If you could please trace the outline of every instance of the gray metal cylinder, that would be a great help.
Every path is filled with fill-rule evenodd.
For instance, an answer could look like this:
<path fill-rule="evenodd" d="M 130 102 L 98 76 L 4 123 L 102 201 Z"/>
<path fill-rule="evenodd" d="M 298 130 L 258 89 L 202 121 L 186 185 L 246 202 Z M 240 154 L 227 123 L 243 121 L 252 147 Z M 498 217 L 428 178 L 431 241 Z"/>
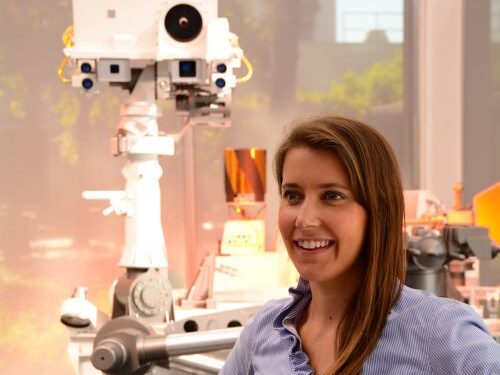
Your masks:
<path fill-rule="evenodd" d="M 141 364 L 153 361 L 162 360 L 172 357 L 189 354 L 200 353 L 232 348 L 237 340 L 242 329 L 241 327 L 232 328 L 191 333 L 177 334 L 171 334 L 167 336 L 152 336 L 140 338 L 137 344 L 137 348 Z"/>
<path fill-rule="evenodd" d="M 91 361 L 94 367 L 102 371 L 108 371 L 120 368 L 125 364 L 127 356 L 126 350 L 124 346 L 120 341 L 112 339 L 108 339 L 103 341 L 97 346 L 92 353 L 91 357 Z"/>

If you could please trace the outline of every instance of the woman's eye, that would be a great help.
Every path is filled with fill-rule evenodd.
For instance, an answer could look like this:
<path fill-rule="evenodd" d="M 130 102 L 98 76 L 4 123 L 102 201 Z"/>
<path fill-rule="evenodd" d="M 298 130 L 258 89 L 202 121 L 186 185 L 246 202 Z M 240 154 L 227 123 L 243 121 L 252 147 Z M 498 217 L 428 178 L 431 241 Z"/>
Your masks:
<path fill-rule="evenodd" d="M 324 199 L 328 201 L 337 201 L 343 199 L 344 197 L 343 195 L 337 192 L 326 192 L 324 195 Z"/>
<path fill-rule="evenodd" d="M 286 191 L 283 193 L 283 197 L 286 201 L 291 202 L 295 202 L 299 200 L 300 198 L 299 194 L 295 192 L 291 191 Z"/>

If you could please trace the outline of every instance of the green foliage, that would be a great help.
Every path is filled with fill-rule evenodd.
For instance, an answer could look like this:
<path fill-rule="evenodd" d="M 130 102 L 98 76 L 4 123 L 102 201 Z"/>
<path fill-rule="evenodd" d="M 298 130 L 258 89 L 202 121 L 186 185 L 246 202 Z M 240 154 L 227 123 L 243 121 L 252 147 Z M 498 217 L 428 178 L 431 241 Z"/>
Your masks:
<path fill-rule="evenodd" d="M 3 373 L 18 373 L 16 370 L 23 367 L 40 366 L 39 363 L 46 363 L 51 367 L 61 367 L 57 364 L 61 359 L 61 355 L 64 355 L 64 345 L 67 335 L 62 325 L 55 317 L 58 311 L 34 311 L 29 308 L 33 306 L 26 305 L 24 311 L 18 312 L 4 306 L 0 307 L 1 318 L 0 319 L 0 350 L 0 358 L 3 357 L 2 370 Z M 14 358 L 30 358 L 24 365 L 17 364 L 11 359 Z M 33 373 L 42 373 L 38 367 Z M 60 373 L 58 372 L 48 372 L 51 373 Z"/>
<path fill-rule="evenodd" d="M 118 120 L 119 114 L 119 109 L 120 101 L 118 97 L 108 92 L 102 93 L 94 99 L 88 114 L 89 125 L 96 125 L 97 123 L 105 121 L 109 125 L 116 126 Z"/>
<path fill-rule="evenodd" d="M 233 102 L 233 108 L 238 109 L 245 109 L 264 110 L 268 110 L 270 106 L 270 98 L 269 94 L 261 91 L 254 91 L 250 93 L 245 95 L 237 95 Z"/>
<path fill-rule="evenodd" d="M 10 101 L 9 105 L 10 111 L 13 116 L 18 119 L 22 119 L 26 118 L 26 113 L 23 107 L 22 101 L 14 99 Z"/>
<path fill-rule="evenodd" d="M 26 112 L 23 103 L 23 98 L 26 94 L 26 88 L 24 76 L 18 71 L 9 72 L 4 63 L 4 48 L 0 48 L 0 104 L 6 108 L 15 119 L 22 119 L 26 118 Z"/>
<path fill-rule="evenodd" d="M 21 90 L 24 82 L 23 76 L 19 73 L 13 73 L 9 75 L 3 74 L 1 77 L 2 82 L 8 90 Z"/>
<path fill-rule="evenodd" d="M 271 92 L 275 81 L 276 71 L 283 67 L 275 60 L 280 57 L 276 55 L 276 46 L 290 39 L 287 33 L 288 27 L 284 27 L 284 20 L 290 20 L 291 27 L 295 30 L 299 30 L 299 34 L 303 36 L 310 34 L 318 7 L 318 0 L 273 0 L 259 1 L 237 0 L 220 0 L 219 9 L 221 15 L 228 18 L 231 26 L 231 31 L 238 35 L 242 49 L 254 68 L 254 76 L 250 82 L 251 86 L 261 91 Z M 244 68 L 235 73 L 240 76 L 244 74 Z M 291 38 L 291 44 L 299 41 Z M 289 64 L 295 65 L 295 62 L 288 61 Z M 287 14 L 294 14 L 288 18 Z"/>
<path fill-rule="evenodd" d="M 48 29 L 52 24 L 57 24 L 62 20 L 68 19 L 68 14 L 70 14 L 71 0 L 58 0 L 56 1 L 44 1 L 30 2 L 29 6 L 23 1 L 4 1 L 2 4 L 2 12 L 7 15 L 12 23 L 17 26 L 26 28 L 26 33 L 34 31 L 39 31 Z"/>
<path fill-rule="evenodd" d="M 347 70 L 342 76 L 340 81 L 333 79 L 329 92 L 324 92 L 312 90 L 304 90 L 298 89 L 296 92 L 296 98 L 298 102 L 307 103 L 315 105 L 329 104 L 335 106 L 338 110 L 350 111 L 362 116 L 373 106 L 389 104 L 398 104 L 402 102 L 403 92 L 403 58 L 402 49 L 397 49 L 393 56 L 389 59 L 385 61 L 377 62 L 362 72 L 358 73 L 351 69 Z"/>
<path fill-rule="evenodd" d="M 261 42 L 269 42 L 272 40 L 273 32 L 273 25 L 272 21 L 274 5 L 274 1 L 255 2 L 244 0 L 226 0 L 221 2 L 221 11 L 223 16 L 228 18 L 233 26 L 231 26 L 241 30 L 236 30 L 238 35 L 245 35 L 252 36 L 254 40 Z"/>
<path fill-rule="evenodd" d="M 27 285 L 26 280 L 21 277 L 21 275 L 11 272 L 4 264 L 0 264 L 0 284 L 5 286 L 6 285 L 12 286 L 15 285 L 19 285 L 23 286 Z"/>
<path fill-rule="evenodd" d="M 60 157 L 71 165 L 76 165 L 79 156 L 77 148 L 77 145 L 74 134 L 76 125 L 81 111 L 81 106 L 77 93 L 72 90 L 68 91 L 58 91 L 59 96 L 55 98 L 50 89 L 44 93 L 43 98 L 49 105 L 50 111 L 56 118 L 56 122 L 63 130 L 52 140 L 58 147 Z"/>
<path fill-rule="evenodd" d="M 201 130 L 201 142 L 202 140 L 204 146 L 201 150 L 208 150 L 209 148 L 214 149 L 219 149 L 219 143 L 223 141 L 224 135 L 223 130 L 219 129 L 210 128 L 206 128 Z"/>
<path fill-rule="evenodd" d="M 74 132 L 70 130 L 65 130 L 52 140 L 57 144 L 59 150 L 59 154 L 62 159 L 66 161 L 71 165 L 74 166 L 77 164 L 79 157 L 76 141 L 74 136 Z"/>

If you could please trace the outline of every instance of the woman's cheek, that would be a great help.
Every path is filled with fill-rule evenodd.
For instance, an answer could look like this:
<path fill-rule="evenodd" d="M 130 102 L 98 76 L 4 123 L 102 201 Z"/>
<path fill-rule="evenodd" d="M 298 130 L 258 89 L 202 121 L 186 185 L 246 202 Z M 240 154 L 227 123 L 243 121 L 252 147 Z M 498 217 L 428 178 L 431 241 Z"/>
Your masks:
<path fill-rule="evenodd" d="M 289 207 L 280 207 L 279 211 L 278 220 L 278 226 L 281 234 L 284 239 L 291 237 L 293 229 L 295 225 L 295 221 L 294 217 L 293 212 Z"/>

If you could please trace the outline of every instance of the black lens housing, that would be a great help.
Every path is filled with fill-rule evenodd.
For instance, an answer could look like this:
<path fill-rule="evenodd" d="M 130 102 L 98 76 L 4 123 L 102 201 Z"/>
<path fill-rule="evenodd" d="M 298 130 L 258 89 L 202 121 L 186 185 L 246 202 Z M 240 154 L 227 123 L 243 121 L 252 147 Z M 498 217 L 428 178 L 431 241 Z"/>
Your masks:
<path fill-rule="evenodd" d="M 216 66 L 216 68 L 217 72 L 221 73 L 225 73 L 227 71 L 227 67 L 226 64 L 222 63 L 221 63 Z"/>
<path fill-rule="evenodd" d="M 88 78 L 84 78 L 82 81 L 82 87 L 87 90 L 90 90 L 94 85 L 94 83 L 92 79 Z"/>
<path fill-rule="evenodd" d="M 196 61 L 192 60 L 183 60 L 179 61 L 179 77 L 196 77 L 197 72 L 196 67 Z"/>
<path fill-rule="evenodd" d="M 89 62 L 85 62 L 81 64 L 80 69 L 82 73 L 90 73 L 92 71 L 92 67 Z"/>
<path fill-rule="evenodd" d="M 220 78 L 218 78 L 217 80 L 216 78 L 215 84 L 217 87 L 222 88 L 226 86 L 226 81 L 224 79 Z"/>
<path fill-rule="evenodd" d="M 167 12 L 164 23 L 167 33 L 175 40 L 181 42 L 188 42 L 194 40 L 201 32 L 203 23 L 201 15 L 197 9 L 190 5 L 186 4 L 180 4 L 173 7 Z"/>

